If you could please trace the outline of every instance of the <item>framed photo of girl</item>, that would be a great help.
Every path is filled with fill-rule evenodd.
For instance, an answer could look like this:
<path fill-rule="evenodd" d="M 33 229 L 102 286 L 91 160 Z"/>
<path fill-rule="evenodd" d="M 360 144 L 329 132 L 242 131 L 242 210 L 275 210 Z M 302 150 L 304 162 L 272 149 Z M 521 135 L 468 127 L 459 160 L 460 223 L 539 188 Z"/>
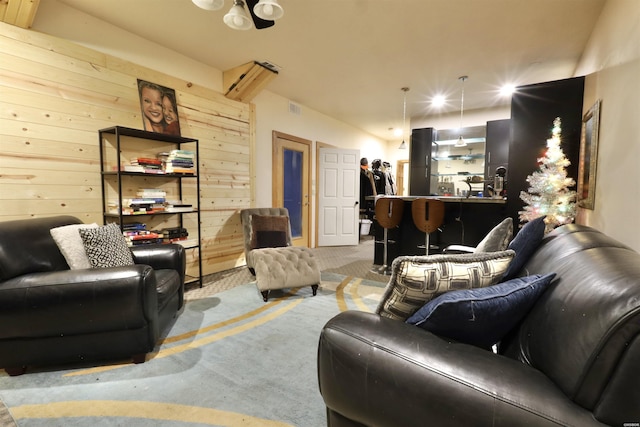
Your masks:
<path fill-rule="evenodd" d="M 144 130 L 154 132 L 177 136 L 181 136 L 177 105 L 176 101 L 175 90 L 153 83 L 144 80 L 138 79 L 138 89 Z"/>
<path fill-rule="evenodd" d="M 593 210 L 594 207 L 598 148 L 599 122 L 600 114 L 601 100 L 597 100 L 584 116 L 582 122 L 581 140 L 579 161 L 578 184 L 577 192 L 578 204 L 582 208 Z"/>

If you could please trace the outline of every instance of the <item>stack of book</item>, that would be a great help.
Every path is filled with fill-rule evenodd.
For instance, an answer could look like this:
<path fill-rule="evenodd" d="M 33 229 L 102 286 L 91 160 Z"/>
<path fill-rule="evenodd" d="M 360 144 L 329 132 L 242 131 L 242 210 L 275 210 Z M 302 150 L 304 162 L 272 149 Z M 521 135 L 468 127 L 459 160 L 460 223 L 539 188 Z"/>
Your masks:
<path fill-rule="evenodd" d="M 124 165 L 124 171 L 129 172 L 149 173 L 154 174 L 164 174 L 165 172 L 163 169 L 163 164 L 161 160 L 156 158 L 139 157 L 130 161 L 130 165 Z"/>
<path fill-rule="evenodd" d="M 163 243 L 175 243 L 180 244 L 186 247 L 192 247 L 197 245 L 197 239 L 188 239 L 188 232 L 186 228 L 178 227 L 174 227 L 172 228 L 166 228 L 161 230 L 160 233 Z"/>
<path fill-rule="evenodd" d="M 189 150 L 179 150 L 178 149 L 170 151 L 164 162 L 164 170 L 166 173 L 179 174 L 188 174 L 193 175 L 195 172 L 194 162 L 195 156 L 194 152 Z"/>
<path fill-rule="evenodd" d="M 166 211 L 166 191 L 159 189 L 139 189 L 136 194 L 137 198 L 123 199 L 122 215 L 149 214 L 158 213 Z M 118 214 L 118 201 L 109 201 L 109 212 Z"/>
<path fill-rule="evenodd" d="M 156 232 L 147 230 L 145 223 L 132 223 L 130 224 L 123 224 L 123 234 L 127 240 L 128 246 L 136 246 L 145 244 L 160 243 L 163 241 L 161 235 Z"/>

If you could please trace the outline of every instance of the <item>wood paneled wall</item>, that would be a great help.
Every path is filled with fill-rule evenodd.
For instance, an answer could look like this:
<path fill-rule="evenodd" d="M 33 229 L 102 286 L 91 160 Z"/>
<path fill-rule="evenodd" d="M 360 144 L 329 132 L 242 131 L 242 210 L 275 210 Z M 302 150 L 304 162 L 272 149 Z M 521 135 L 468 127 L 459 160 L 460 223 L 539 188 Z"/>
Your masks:
<path fill-rule="evenodd" d="M 137 87 L 138 77 L 176 90 L 182 136 L 200 139 L 201 209 L 203 256 L 203 273 L 208 274 L 234 267 L 242 262 L 243 239 L 238 210 L 251 206 L 253 173 L 251 154 L 253 150 L 255 113 L 251 105 L 233 101 L 214 91 L 168 75 L 59 39 L 0 22 L 0 221 L 65 214 L 77 216 L 85 222 L 102 223 L 101 180 L 97 130 L 116 125 L 142 129 Z M 190 264 L 195 263 L 194 254 L 190 254 Z"/>

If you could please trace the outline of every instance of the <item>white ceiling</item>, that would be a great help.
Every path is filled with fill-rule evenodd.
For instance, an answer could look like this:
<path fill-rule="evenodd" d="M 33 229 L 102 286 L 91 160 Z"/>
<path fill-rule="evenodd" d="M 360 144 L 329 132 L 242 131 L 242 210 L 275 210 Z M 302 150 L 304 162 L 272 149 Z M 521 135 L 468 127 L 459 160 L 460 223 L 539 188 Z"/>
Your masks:
<path fill-rule="evenodd" d="M 233 2 L 226 0 L 223 10 L 212 12 L 200 9 L 188 0 L 59 0 L 65 4 L 223 71 L 253 60 L 273 62 L 282 68 L 280 73 L 267 89 L 286 98 L 369 132 L 386 140 L 396 139 L 388 129 L 402 126 L 403 87 L 410 87 L 407 97 L 407 119 L 418 120 L 435 113 L 429 106 L 430 97 L 438 93 L 448 94 L 448 101 L 443 113 L 460 112 L 460 76 L 469 75 L 465 85 L 465 111 L 507 104 L 510 100 L 496 96 L 498 87 L 507 82 L 522 85 L 571 77 L 606 0 L 279 0 L 286 14 L 269 29 L 240 31 L 230 29 L 221 21 Z"/>

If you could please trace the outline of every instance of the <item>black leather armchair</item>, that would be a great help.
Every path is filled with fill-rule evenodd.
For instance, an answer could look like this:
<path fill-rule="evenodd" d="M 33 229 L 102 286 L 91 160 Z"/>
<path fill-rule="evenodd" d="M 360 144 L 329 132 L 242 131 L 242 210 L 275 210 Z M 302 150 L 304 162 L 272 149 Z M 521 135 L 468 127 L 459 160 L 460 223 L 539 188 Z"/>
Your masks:
<path fill-rule="evenodd" d="M 153 245 L 131 248 L 136 265 L 124 267 L 70 270 L 49 231 L 55 227 L 80 223 L 79 219 L 69 216 L 47 218 L 10 221 L 0 223 L 0 366 L 11 375 L 22 374 L 28 365 L 45 365 L 131 357 L 135 363 L 145 362 L 146 354 L 153 350 L 160 335 L 169 324 L 184 303 L 185 252 L 181 245 Z"/>
<path fill-rule="evenodd" d="M 420 328 L 373 314 L 353 311 L 341 313 L 328 322 L 321 334 L 318 353 L 318 371 L 320 391 L 327 407 L 328 427 L 473 426 L 632 426 L 640 422 L 640 254 L 593 229 L 577 225 L 568 225 L 557 229 L 545 237 L 541 245 L 520 273 L 525 274 L 557 273 L 556 280 L 537 302 L 525 318 L 501 345 L 499 354 L 437 336 Z"/>

